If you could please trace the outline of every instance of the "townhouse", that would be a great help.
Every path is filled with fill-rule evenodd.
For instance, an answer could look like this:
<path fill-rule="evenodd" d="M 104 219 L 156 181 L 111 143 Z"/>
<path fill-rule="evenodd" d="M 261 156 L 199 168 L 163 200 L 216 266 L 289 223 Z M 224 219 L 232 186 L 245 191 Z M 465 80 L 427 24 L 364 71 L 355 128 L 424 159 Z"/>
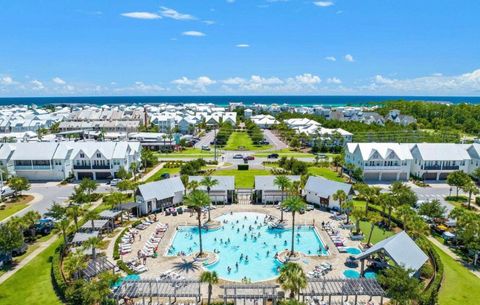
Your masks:
<path fill-rule="evenodd" d="M 427 180 L 445 180 L 449 174 L 455 171 L 463 171 L 470 174 L 480 166 L 480 144 L 428 143 L 348 143 L 345 152 L 345 162 L 353 164 L 363 170 L 364 180 L 369 181 L 381 181 L 408 180 L 410 176 L 414 176 L 420 179 Z"/>
<path fill-rule="evenodd" d="M 81 179 L 85 177 L 93 179 L 109 179 L 115 177 L 115 174 L 123 167 L 128 171 L 132 162 L 140 163 L 140 153 L 141 147 L 139 142 L 97 142 L 81 141 L 75 142 L 67 141 L 65 142 L 37 142 L 15 143 L 4 143 L 0 148 L 0 163 L 7 168 L 10 175 L 14 175 L 22 177 L 35 181 L 56 181 L 65 179 L 72 175 L 75 179 Z"/>

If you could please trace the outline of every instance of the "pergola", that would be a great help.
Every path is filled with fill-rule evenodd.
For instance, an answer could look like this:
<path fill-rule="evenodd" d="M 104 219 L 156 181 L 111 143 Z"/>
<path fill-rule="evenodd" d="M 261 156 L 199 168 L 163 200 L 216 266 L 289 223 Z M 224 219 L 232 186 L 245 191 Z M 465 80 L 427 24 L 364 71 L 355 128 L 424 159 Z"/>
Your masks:
<path fill-rule="evenodd" d="M 305 297 L 316 298 L 320 298 L 326 304 L 331 305 L 336 303 L 331 299 L 340 297 L 343 301 L 343 298 L 348 299 L 351 295 L 354 299 L 353 305 L 358 305 L 358 296 L 366 296 L 371 297 L 380 297 L 380 304 L 382 305 L 385 292 L 377 281 L 376 279 L 359 278 L 357 279 L 331 278 L 321 278 L 317 279 L 308 279 L 307 286 L 300 294 L 305 302 Z"/>
<path fill-rule="evenodd" d="M 115 265 L 109 261 L 108 261 L 106 257 L 101 256 L 97 257 L 96 257 L 94 261 L 93 259 L 88 262 L 87 266 L 83 271 L 84 276 L 88 278 L 92 278 L 98 274 L 106 271 L 115 270 Z"/>
<path fill-rule="evenodd" d="M 248 300 L 262 300 L 262 304 L 266 305 L 267 301 L 272 299 L 272 304 L 274 305 L 277 303 L 278 295 L 277 291 L 278 285 L 270 284 L 230 284 L 226 285 L 220 286 L 223 290 L 223 294 L 219 296 L 223 299 L 225 305 L 227 304 L 227 300 L 233 300 L 235 305 L 237 304 L 237 300 L 243 300 L 244 305 Z"/>
<path fill-rule="evenodd" d="M 197 280 L 182 280 L 160 279 L 141 279 L 139 280 L 124 280 L 119 288 L 114 293 L 114 298 L 118 305 L 120 300 L 126 298 L 130 299 L 139 298 L 143 299 L 141 305 L 152 304 L 153 298 L 157 298 L 157 302 L 160 303 L 160 298 L 168 298 L 170 305 L 172 297 L 175 302 L 177 298 L 182 298 L 195 299 L 198 304 L 201 300 L 201 283 Z"/>

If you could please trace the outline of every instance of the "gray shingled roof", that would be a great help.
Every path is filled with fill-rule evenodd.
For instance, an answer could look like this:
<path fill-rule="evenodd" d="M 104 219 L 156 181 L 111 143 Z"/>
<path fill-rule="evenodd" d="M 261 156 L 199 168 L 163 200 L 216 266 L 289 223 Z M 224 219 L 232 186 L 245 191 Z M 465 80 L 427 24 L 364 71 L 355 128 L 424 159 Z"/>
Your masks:
<path fill-rule="evenodd" d="M 145 201 L 148 201 L 154 199 L 160 200 L 168 198 L 173 197 L 175 193 L 180 191 L 184 193 L 185 189 L 181 180 L 180 177 L 174 177 L 172 178 L 166 179 L 144 184 L 139 185 L 138 189 L 141 195 Z"/>
<path fill-rule="evenodd" d="M 258 190 L 265 190 L 269 191 L 276 190 L 280 190 L 274 183 L 274 181 L 277 176 L 255 176 L 255 189 Z M 300 180 L 300 176 L 285 176 L 287 177 L 292 181 L 298 181 Z"/>
<path fill-rule="evenodd" d="M 218 184 L 212 187 L 211 190 L 214 191 L 219 191 L 234 190 L 235 188 L 235 177 L 233 176 L 210 176 L 212 179 L 217 180 Z M 199 183 L 206 177 L 204 176 L 190 176 L 188 181 L 198 181 Z M 201 190 L 206 190 L 206 187 L 202 186 L 199 186 L 198 189 Z"/>
<path fill-rule="evenodd" d="M 328 197 L 333 195 L 337 190 L 343 190 L 347 195 L 351 194 L 352 190 L 352 185 L 350 184 L 329 180 L 325 178 L 316 176 L 310 176 L 308 179 L 306 184 L 304 188 L 306 191 L 315 192 L 317 196 L 324 198 L 328 198 Z"/>
<path fill-rule="evenodd" d="M 383 250 L 396 264 L 406 269 L 413 269 L 415 274 L 429 258 L 408 235 L 405 231 L 399 233 L 376 244 L 363 253 L 356 256 L 356 259 L 364 259 L 375 253 Z"/>

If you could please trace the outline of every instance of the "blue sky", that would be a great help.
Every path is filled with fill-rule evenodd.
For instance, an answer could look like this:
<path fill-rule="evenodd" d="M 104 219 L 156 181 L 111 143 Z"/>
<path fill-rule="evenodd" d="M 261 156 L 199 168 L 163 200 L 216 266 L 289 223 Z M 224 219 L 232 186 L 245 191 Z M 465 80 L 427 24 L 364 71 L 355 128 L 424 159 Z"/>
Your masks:
<path fill-rule="evenodd" d="M 33 1 L 2 1 L 0 15 L 0 96 L 112 95 L 150 95 L 285 94 L 454 95 L 480 95 L 480 1 L 422 0 L 340 0 L 336 1 L 280 0 L 180 0 L 173 1 L 127 0 L 118 1 L 84 0 L 55 0 Z"/>

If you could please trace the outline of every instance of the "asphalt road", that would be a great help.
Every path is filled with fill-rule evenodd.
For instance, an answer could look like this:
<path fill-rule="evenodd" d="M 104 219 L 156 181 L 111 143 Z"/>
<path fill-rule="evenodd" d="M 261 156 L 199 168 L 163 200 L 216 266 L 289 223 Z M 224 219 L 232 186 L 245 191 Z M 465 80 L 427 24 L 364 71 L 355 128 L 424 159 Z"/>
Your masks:
<path fill-rule="evenodd" d="M 202 146 L 207 145 L 205 146 L 210 146 L 210 144 L 214 139 L 214 133 L 216 133 L 212 130 L 204 135 L 204 136 L 199 139 L 201 140 L 197 142 L 194 146 L 196 148 L 201 149 Z"/>
<path fill-rule="evenodd" d="M 266 129 L 264 131 L 264 135 L 268 142 L 272 145 L 274 150 L 279 150 L 283 149 L 288 148 L 288 145 L 286 144 L 281 140 L 274 134 L 270 130 Z"/>

